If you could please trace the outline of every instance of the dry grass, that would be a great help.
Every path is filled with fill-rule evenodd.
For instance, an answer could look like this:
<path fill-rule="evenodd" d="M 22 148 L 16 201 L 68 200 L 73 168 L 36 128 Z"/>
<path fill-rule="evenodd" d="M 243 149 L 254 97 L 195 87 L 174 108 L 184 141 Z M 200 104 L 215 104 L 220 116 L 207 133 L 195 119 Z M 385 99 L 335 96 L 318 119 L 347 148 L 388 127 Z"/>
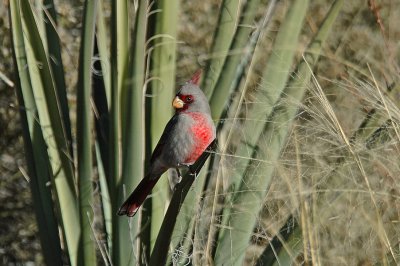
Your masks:
<path fill-rule="evenodd" d="M 284 152 L 274 181 L 267 196 L 265 209 L 258 230 L 264 233 L 260 236 L 267 244 L 269 238 L 278 232 L 289 214 L 293 213 L 304 232 L 309 232 L 305 236 L 305 249 L 310 261 L 324 265 L 334 262 L 338 264 L 351 265 L 362 263 L 377 263 L 383 260 L 393 261 L 392 257 L 398 258 L 399 229 L 398 225 L 399 213 L 400 188 L 396 183 L 399 172 L 398 139 L 393 129 L 390 142 L 380 143 L 373 149 L 366 148 L 365 141 L 357 142 L 353 145 L 348 142 L 352 131 L 357 130 L 357 124 L 345 125 L 350 128 L 348 135 L 343 130 L 344 122 L 337 117 L 333 120 L 329 115 L 326 99 L 320 99 L 311 87 L 310 97 L 305 102 L 309 105 L 303 107 L 304 113 L 293 130 L 291 139 Z M 365 84 L 361 85 L 352 84 L 352 89 L 357 89 L 359 93 L 371 97 L 363 92 L 369 89 Z M 360 100 L 348 92 L 348 102 L 353 106 Z M 399 116 L 393 115 L 399 110 L 395 107 L 391 110 L 394 123 L 398 127 Z M 337 89 L 347 90 L 337 85 Z M 358 116 L 356 112 L 348 116 Z M 381 104 L 381 111 L 386 111 Z M 337 116 L 335 112 L 329 114 Z"/>

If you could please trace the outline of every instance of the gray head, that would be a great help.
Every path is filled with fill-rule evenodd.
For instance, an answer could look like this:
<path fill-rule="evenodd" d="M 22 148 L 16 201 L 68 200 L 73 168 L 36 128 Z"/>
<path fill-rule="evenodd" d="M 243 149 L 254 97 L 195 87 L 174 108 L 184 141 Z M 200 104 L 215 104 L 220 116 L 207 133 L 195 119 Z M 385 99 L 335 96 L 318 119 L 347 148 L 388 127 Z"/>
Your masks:
<path fill-rule="evenodd" d="M 192 78 L 183 85 L 177 93 L 174 99 L 172 104 L 176 111 L 177 112 L 200 112 L 210 114 L 210 109 L 209 104 L 207 98 L 199 87 L 198 85 L 201 75 L 201 71 L 197 71 L 192 77 Z"/>

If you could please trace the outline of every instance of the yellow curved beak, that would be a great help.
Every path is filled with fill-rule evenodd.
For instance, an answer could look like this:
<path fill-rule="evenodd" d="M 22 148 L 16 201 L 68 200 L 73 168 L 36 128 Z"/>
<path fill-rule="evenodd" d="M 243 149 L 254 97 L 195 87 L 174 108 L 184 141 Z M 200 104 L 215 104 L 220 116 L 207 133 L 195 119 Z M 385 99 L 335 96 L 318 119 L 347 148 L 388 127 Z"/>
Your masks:
<path fill-rule="evenodd" d="M 179 109 L 183 108 L 184 104 L 184 102 L 177 96 L 176 96 L 173 101 L 172 104 L 173 107 L 177 109 Z"/>

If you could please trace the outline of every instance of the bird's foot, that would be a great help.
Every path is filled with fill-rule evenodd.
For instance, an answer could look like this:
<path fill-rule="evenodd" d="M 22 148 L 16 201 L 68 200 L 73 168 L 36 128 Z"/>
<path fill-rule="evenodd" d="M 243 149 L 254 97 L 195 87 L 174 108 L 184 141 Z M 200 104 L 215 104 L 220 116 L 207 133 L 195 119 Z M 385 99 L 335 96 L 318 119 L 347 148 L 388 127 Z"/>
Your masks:
<path fill-rule="evenodd" d="M 180 164 L 179 162 L 178 167 L 184 167 L 190 170 L 191 166 L 191 164 L 181 163 Z"/>
<path fill-rule="evenodd" d="M 192 164 L 187 164 L 182 163 L 178 164 L 178 167 L 186 167 L 188 169 L 189 173 L 189 175 L 194 176 L 194 178 L 196 178 L 198 173 L 197 173 L 195 169 L 194 169 Z M 181 175 L 178 169 L 179 168 L 176 168 L 179 176 L 181 177 Z"/>
<path fill-rule="evenodd" d="M 176 169 L 178 176 L 178 182 L 176 183 L 180 183 L 182 179 L 182 176 L 178 168 L 176 168 Z"/>
<path fill-rule="evenodd" d="M 189 175 L 193 176 L 195 180 L 197 178 L 197 174 L 198 174 L 195 169 L 193 169 L 190 165 L 189 168 Z"/>

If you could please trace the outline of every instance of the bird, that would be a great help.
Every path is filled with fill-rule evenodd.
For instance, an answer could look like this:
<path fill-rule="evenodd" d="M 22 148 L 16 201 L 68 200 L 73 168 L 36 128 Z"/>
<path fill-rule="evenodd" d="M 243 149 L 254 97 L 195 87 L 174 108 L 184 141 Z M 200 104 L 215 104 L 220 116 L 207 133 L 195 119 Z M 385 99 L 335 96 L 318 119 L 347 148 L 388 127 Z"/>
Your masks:
<path fill-rule="evenodd" d="M 212 118 L 209 104 L 207 98 L 199 86 L 202 71 L 198 70 L 189 80 L 181 86 L 172 102 L 175 113 L 166 125 L 158 143 L 155 148 L 151 156 L 149 166 L 145 176 L 118 210 L 118 215 L 124 215 L 131 217 L 135 215 L 163 173 L 171 168 L 175 168 L 179 174 L 179 168 L 186 167 L 191 167 L 207 148 L 216 139 L 216 129 Z"/>

